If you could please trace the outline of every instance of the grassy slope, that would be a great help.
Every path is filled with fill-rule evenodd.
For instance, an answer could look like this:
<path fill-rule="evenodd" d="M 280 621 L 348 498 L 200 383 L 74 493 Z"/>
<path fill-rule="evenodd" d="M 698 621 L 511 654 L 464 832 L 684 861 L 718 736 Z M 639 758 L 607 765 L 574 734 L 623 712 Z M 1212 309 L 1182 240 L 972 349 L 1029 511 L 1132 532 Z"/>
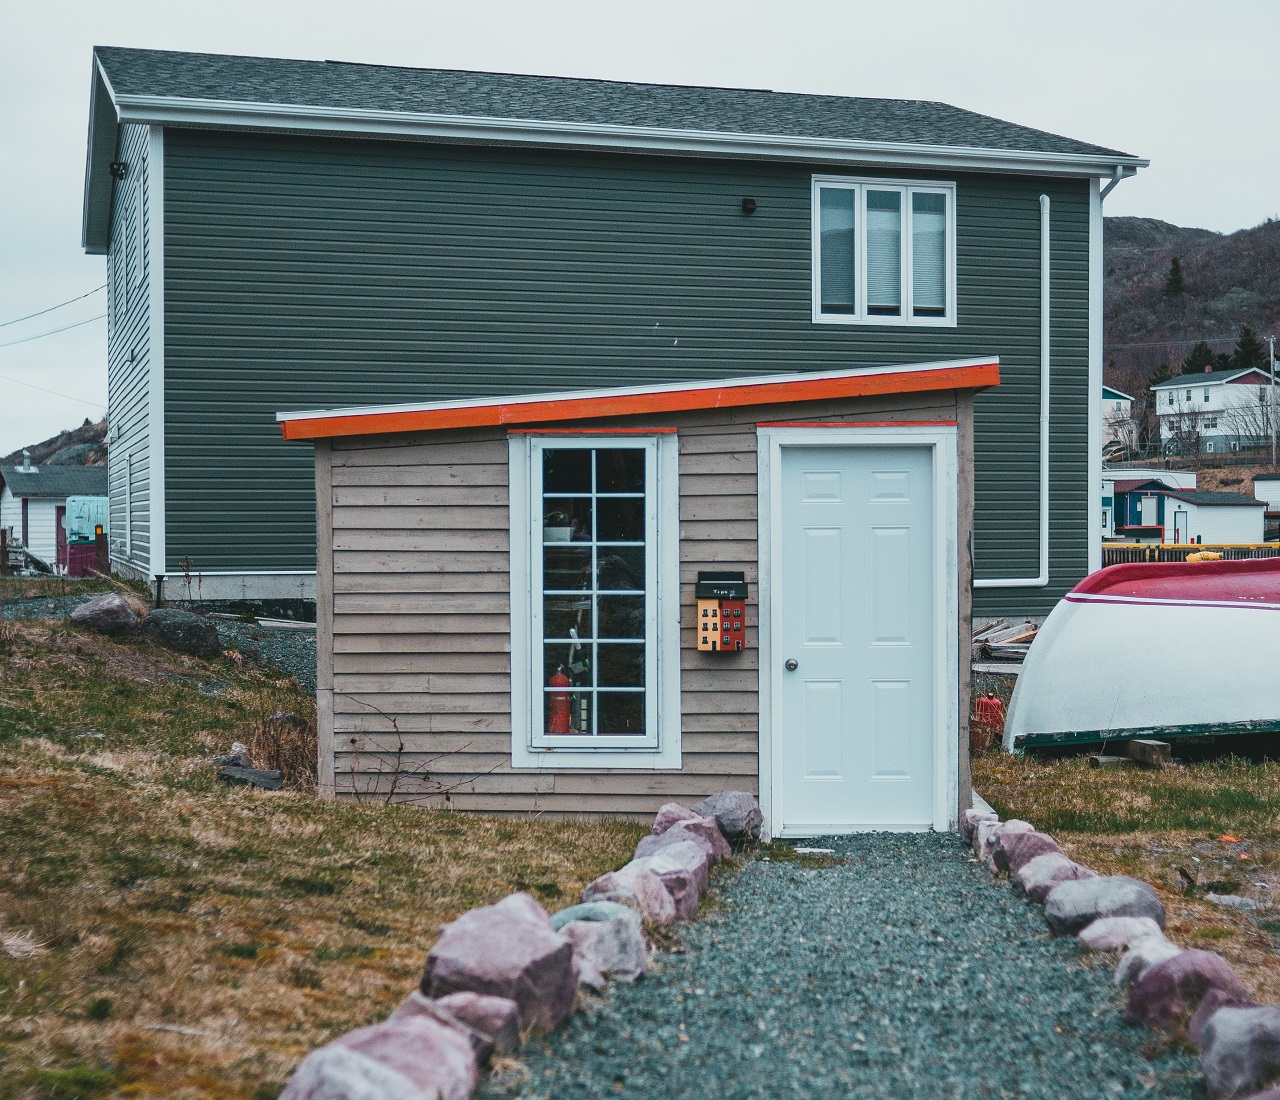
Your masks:
<path fill-rule="evenodd" d="M 630 824 L 495 820 L 393 806 L 332 804 L 300 791 L 266 793 L 219 784 L 206 756 L 261 731 L 264 717 L 282 709 L 312 719 L 312 702 L 297 686 L 231 657 L 205 662 L 74 631 L 62 623 L 0 624 L 0 1023 L 0 1098 L 101 1096 L 272 1097 L 304 1052 L 340 1031 L 383 1017 L 413 987 L 441 921 L 522 888 L 553 908 L 568 902 L 596 875 L 625 862 L 641 830 Z"/>
<path fill-rule="evenodd" d="M 1280 1003 L 1280 957 L 1277 953 L 1280 912 L 1260 915 L 1257 921 L 1203 901 L 1205 892 L 1236 893 L 1280 902 L 1280 764 L 1233 760 L 1175 766 L 1158 771 L 1089 768 L 1086 757 L 1044 762 L 994 753 L 974 758 L 974 786 L 1004 818 L 1024 818 L 1055 837 L 1070 856 L 1102 873 L 1124 873 L 1150 882 L 1159 892 L 1168 912 L 1170 938 L 1183 946 L 1216 950 L 1235 966 L 1256 998 L 1266 1003 Z M 1177 870 L 1180 866 L 1196 881 L 1192 887 Z M 1269 891 L 1253 884 L 1267 882 Z"/>

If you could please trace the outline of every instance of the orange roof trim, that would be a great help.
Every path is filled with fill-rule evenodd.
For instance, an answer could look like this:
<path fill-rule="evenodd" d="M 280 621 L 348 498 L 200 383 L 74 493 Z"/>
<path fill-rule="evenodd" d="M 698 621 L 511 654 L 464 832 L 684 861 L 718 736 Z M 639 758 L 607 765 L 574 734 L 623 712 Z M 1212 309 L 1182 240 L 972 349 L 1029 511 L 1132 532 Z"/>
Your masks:
<path fill-rule="evenodd" d="M 303 440 L 463 428 L 528 425 L 607 417 L 642 415 L 930 391 L 986 388 L 999 384 L 999 359 L 993 358 L 814 373 L 748 377 L 670 386 L 608 389 L 409 405 L 277 414 L 285 440 Z"/>

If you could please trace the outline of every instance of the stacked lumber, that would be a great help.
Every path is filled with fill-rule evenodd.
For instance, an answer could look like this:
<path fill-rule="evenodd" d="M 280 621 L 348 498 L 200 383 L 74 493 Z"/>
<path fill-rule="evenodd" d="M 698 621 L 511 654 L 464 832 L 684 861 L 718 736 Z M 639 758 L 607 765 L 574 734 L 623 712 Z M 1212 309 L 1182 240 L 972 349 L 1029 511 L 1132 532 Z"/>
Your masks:
<path fill-rule="evenodd" d="M 990 660 L 1020 663 L 1025 657 L 1038 630 L 1037 625 L 1030 621 L 1012 625 L 1005 619 L 997 619 L 974 631 L 972 638 L 973 647 L 972 656 L 974 661 Z"/>

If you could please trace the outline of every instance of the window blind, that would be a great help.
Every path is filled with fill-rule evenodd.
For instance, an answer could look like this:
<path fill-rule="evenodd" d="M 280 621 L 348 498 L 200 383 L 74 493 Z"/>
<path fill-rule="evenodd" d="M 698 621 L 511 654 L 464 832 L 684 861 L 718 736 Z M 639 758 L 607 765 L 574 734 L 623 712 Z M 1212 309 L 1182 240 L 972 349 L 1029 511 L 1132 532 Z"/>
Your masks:
<path fill-rule="evenodd" d="M 918 316 L 944 316 L 946 311 L 946 198 L 943 194 L 912 193 L 912 269 L 913 315 Z"/>
<path fill-rule="evenodd" d="M 856 309 L 855 276 L 856 266 L 856 209 L 857 191 L 850 188 L 821 188 L 820 193 L 820 285 L 821 313 L 854 313 Z"/>
<path fill-rule="evenodd" d="M 897 316 L 901 311 L 902 285 L 901 251 L 902 243 L 902 194 L 897 191 L 868 190 L 866 194 L 867 308 L 869 314 Z"/>

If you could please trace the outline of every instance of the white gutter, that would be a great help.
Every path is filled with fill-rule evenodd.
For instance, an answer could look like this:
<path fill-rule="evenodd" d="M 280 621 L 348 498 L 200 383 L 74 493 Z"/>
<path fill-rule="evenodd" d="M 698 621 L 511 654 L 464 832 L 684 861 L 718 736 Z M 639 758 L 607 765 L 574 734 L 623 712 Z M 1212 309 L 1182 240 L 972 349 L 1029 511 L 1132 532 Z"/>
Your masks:
<path fill-rule="evenodd" d="M 112 93 L 119 123 L 355 134 L 374 134 L 412 139 L 576 147 L 598 150 L 624 150 L 673 154 L 948 169 L 1012 171 L 1042 175 L 1087 176 L 1132 174 L 1149 162 L 1122 154 L 1077 154 L 939 145 L 713 131 L 356 108 L 341 108 Z"/>
<path fill-rule="evenodd" d="M 1049 483 L 1050 447 L 1051 285 L 1051 245 L 1050 222 L 1051 206 L 1049 197 L 1043 193 L 1039 198 L 1041 219 L 1041 254 L 1040 349 L 1041 353 L 1039 430 L 1040 434 L 1039 461 L 1039 570 L 1037 576 L 1018 578 L 974 578 L 974 588 L 1019 588 L 1046 587 L 1049 582 L 1050 514 Z"/>

